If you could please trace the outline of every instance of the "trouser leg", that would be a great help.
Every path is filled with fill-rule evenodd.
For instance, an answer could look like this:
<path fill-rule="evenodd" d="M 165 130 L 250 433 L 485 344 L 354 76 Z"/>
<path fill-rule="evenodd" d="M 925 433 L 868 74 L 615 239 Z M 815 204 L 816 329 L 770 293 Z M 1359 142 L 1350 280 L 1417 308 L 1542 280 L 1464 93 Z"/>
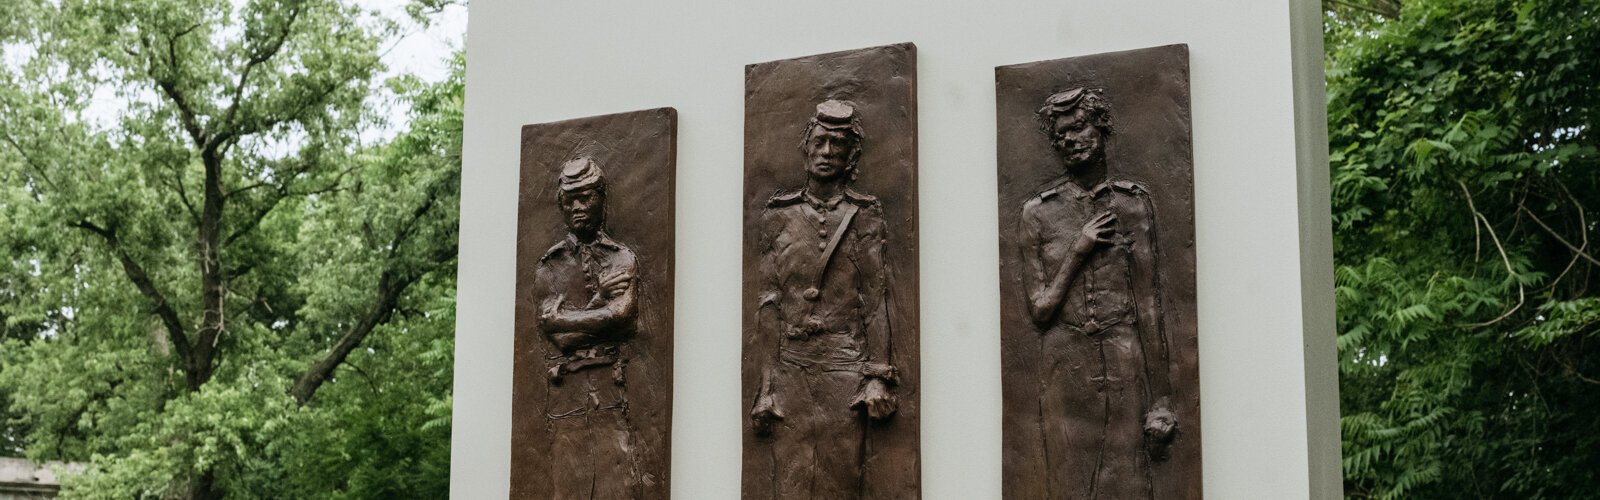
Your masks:
<path fill-rule="evenodd" d="M 1102 440 L 1102 456 L 1095 481 L 1097 498 L 1109 499 L 1133 499 L 1150 498 L 1151 493 L 1147 454 L 1143 433 L 1143 415 L 1148 407 L 1144 372 L 1145 360 L 1133 325 L 1118 325 L 1107 330 L 1096 337 L 1104 368 L 1103 394 L 1106 409 L 1105 430 Z"/>
<path fill-rule="evenodd" d="M 858 499 L 862 488 L 862 451 L 866 420 L 848 406 L 859 387 L 862 377 L 856 372 L 828 371 L 785 365 L 775 371 L 774 388 L 780 406 L 786 416 L 772 436 L 776 478 L 775 497 L 781 499 Z"/>
<path fill-rule="evenodd" d="M 622 500 L 638 498 L 638 482 L 633 469 L 633 438 L 627 417 L 621 388 L 614 383 L 609 369 L 602 370 L 590 369 L 569 375 L 558 392 L 567 398 L 552 408 L 579 405 L 584 409 L 578 415 L 551 419 L 552 447 L 548 458 L 553 500 Z"/>
<path fill-rule="evenodd" d="M 1091 498 L 1101 453 L 1101 440 L 1107 415 L 1104 395 L 1094 381 L 1100 374 L 1099 351 L 1092 338 L 1058 327 L 1040 336 L 1043 363 L 1039 383 L 1039 420 L 1044 443 L 1047 495 L 1050 499 L 1070 499 Z"/>

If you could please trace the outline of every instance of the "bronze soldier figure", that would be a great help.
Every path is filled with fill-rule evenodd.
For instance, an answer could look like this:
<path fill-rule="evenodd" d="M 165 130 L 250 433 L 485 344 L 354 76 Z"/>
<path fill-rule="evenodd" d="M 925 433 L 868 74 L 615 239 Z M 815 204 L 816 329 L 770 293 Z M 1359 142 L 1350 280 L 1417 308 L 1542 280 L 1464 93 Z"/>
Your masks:
<path fill-rule="evenodd" d="M 624 384 L 630 337 L 634 336 L 637 303 L 635 254 L 626 246 L 612 239 L 605 231 L 606 180 L 600 166 L 589 158 L 578 158 L 564 163 L 559 178 L 559 203 L 569 233 L 543 254 L 535 273 L 533 298 L 539 306 L 538 326 L 559 353 L 548 358 L 549 399 L 546 414 L 553 439 L 549 455 L 553 499 L 607 499 L 640 498 L 640 471 L 631 452 L 635 438 L 629 418 Z"/>
<path fill-rule="evenodd" d="M 757 334 L 778 336 L 777 349 L 766 362 L 760 389 L 750 413 L 756 432 L 770 440 L 776 458 L 774 498 L 833 499 L 858 498 L 863 490 L 863 452 L 869 419 L 888 419 L 896 413 L 898 401 L 891 391 L 897 379 L 897 370 L 887 362 L 891 332 L 888 317 L 889 274 L 885 261 L 886 222 L 878 199 L 850 189 L 862 151 L 863 132 L 853 104 L 831 99 L 819 104 L 800 145 L 809 179 L 803 188 L 780 191 L 769 200 L 760 220 L 762 290 L 759 299 Z"/>
<path fill-rule="evenodd" d="M 1038 392 L 1049 498 L 1094 498 L 1117 499 L 1152 498 L 1151 462 L 1163 460 L 1179 420 L 1171 410 L 1168 342 L 1162 325 L 1152 204 L 1145 188 L 1139 183 L 1107 177 L 1105 146 L 1112 129 L 1108 107 L 1100 89 L 1076 88 L 1049 96 L 1037 115 L 1064 167 L 1064 176 L 1025 202 L 1021 211 L 1021 247 L 1028 314 L 1039 331 L 1043 362 Z"/>

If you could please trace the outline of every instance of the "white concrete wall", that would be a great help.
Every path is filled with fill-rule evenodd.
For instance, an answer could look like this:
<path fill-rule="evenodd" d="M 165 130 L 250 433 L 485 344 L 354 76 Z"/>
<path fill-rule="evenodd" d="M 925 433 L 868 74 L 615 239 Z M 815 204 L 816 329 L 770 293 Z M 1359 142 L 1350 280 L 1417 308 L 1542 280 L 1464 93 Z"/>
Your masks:
<path fill-rule="evenodd" d="M 1000 499 L 1000 381 L 993 66 L 1176 43 L 1188 43 L 1191 51 L 1205 491 L 1213 499 L 1337 498 L 1340 494 L 1331 263 L 1319 10 L 1313 0 L 921 1 L 588 0 L 579 1 L 475 0 L 471 3 L 452 483 L 453 498 L 504 499 L 508 488 L 514 247 L 519 125 L 667 105 L 679 110 L 676 380 L 672 490 L 678 499 L 738 499 L 740 456 L 739 366 L 743 65 L 755 62 L 907 41 L 919 45 L 924 497 L 931 499 Z"/>

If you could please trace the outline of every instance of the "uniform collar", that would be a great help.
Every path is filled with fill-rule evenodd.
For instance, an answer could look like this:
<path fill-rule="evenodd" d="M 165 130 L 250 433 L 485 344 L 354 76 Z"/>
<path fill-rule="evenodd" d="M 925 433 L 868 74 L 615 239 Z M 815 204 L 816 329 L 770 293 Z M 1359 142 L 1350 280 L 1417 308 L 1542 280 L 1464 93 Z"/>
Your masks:
<path fill-rule="evenodd" d="M 577 239 L 576 236 L 569 232 L 565 238 L 550 248 L 540 259 L 543 260 L 558 253 L 585 245 Z M 620 244 L 611 239 L 605 231 L 601 230 L 597 234 L 590 246 L 602 248 L 615 251 L 621 248 Z"/>
<path fill-rule="evenodd" d="M 1058 194 L 1071 195 L 1080 199 L 1097 197 L 1103 194 L 1111 187 L 1111 179 L 1104 179 L 1096 185 L 1087 189 L 1081 187 L 1068 176 L 1063 176 L 1050 183 L 1050 187 L 1039 194 L 1040 198 L 1047 199 Z"/>
<path fill-rule="evenodd" d="M 845 190 L 842 189 L 831 198 L 826 200 L 821 199 L 812 194 L 808 188 L 802 192 L 804 198 L 813 208 L 831 210 L 837 207 L 840 202 L 844 199 L 845 194 Z"/>
<path fill-rule="evenodd" d="M 620 249 L 620 244 L 611 239 L 608 234 L 603 230 L 597 231 L 597 233 L 591 245 L 614 250 Z M 575 235 L 569 232 L 564 242 L 570 247 L 574 247 L 584 244 L 579 242 Z"/>

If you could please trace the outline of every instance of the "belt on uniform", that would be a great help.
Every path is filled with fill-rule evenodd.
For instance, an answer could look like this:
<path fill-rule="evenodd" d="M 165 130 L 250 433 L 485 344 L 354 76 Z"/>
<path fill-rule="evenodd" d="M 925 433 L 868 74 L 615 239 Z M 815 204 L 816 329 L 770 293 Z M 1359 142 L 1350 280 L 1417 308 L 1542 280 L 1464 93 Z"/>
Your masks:
<path fill-rule="evenodd" d="M 880 379 L 891 384 L 898 383 L 898 369 L 889 364 L 875 362 L 864 359 L 844 360 L 816 359 L 795 351 L 785 349 L 780 351 L 779 359 L 784 363 L 802 368 L 817 368 L 825 372 L 839 371 L 859 373 L 865 377 Z"/>
<path fill-rule="evenodd" d="M 829 334 L 835 334 L 848 335 L 852 332 L 846 331 L 832 331 L 823 326 L 820 319 L 813 316 L 809 316 L 806 322 L 799 324 L 790 324 L 783 328 L 783 333 L 785 337 L 794 340 L 801 340 L 816 336 L 821 336 Z"/>
<path fill-rule="evenodd" d="M 623 373 L 624 359 L 619 351 L 619 345 L 609 344 L 580 349 L 572 353 L 553 358 L 555 362 L 547 372 L 547 376 L 551 383 L 559 385 L 563 380 L 565 375 L 596 367 L 609 366 L 613 367 L 613 380 L 618 385 L 624 385 Z"/>
<path fill-rule="evenodd" d="M 1072 331 L 1078 333 L 1091 336 L 1096 335 L 1111 327 L 1126 323 L 1129 324 L 1135 323 L 1132 317 L 1125 316 L 1113 318 L 1105 321 L 1100 321 L 1093 318 L 1082 324 L 1075 324 L 1065 321 L 1059 323 Z"/>

